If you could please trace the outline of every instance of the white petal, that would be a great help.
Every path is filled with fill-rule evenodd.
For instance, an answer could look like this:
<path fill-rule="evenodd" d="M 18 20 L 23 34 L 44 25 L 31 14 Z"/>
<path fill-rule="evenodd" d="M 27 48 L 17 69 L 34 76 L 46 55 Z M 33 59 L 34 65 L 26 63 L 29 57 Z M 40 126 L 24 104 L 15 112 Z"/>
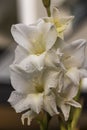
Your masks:
<path fill-rule="evenodd" d="M 15 91 L 13 91 L 10 96 L 8 100 L 8 103 L 9 101 L 12 106 L 14 109 L 14 104 L 15 106 L 18 102 L 26 97 L 26 95 L 19 93 Z"/>
<path fill-rule="evenodd" d="M 45 60 L 45 54 L 47 53 L 42 53 L 42 54 L 38 56 L 36 55 L 31 55 L 27 57 L 23 60 L 20 62 L 21 63 L 15 66 L 17 67 L 22 70 L 23 70 L 28 73 L 31 73 L 35 71 L 35 70 L 39 70 L 39 71 L 43 69 L 45 62 L 44 64 Z"/>
<path fill-rule="evenodd" d="M 60 81 L 62 82 L 58 82 L 62 84 L 61 85 L 60 89 L 57 90 L 61 90 L 59 91 L 58 91 L 61 96 L 67 99 L 69 98 L 69 100 L 76 96 L 77 93 L 79 88 L 78 86 L 75 86 L 71 80 L 72 79 L 69 79 L 66 75 L 65 77 L 63 72 L 63 75 L 61 71 Z M 59 88 L 59 86 L 57 87 Z"/>
<path fill-rule="evenodd" d="M 58 9 L 55 7 L 53 7 L 52 14 L 53 17 L 55 18 L 59 18 L 60 17 L 60 13 Z"/>
<path fill-rule="evenodd" d="M 37 94 L 32 94 L 28 95 L 28 100 L 30 100 L 30 108 L 35 112 L 38 114 L 41 110 L 43 106 L 43 93 L 39 93 Z M 32 99 L 32 100 L 31 101 L 31 99 Z"/>
<path fill-rule="evenodd" d="M 34 112 L 30 110 L 31 111 L 25 112 L 24 115 L 23 113 L 21 118 L 23 126 L 24 124 L 25 119 L 27 119 L 27 125 L 30 125 L 31 121 L 36 117 L 36 113 L 34 113 Z"/>
<path fill-rule="evenodd" d="M 47 23 L 43 20 L 45 19 L 40 19 L 36 22 L 38 22 L 37 27 L 39 31 L 43 33 L 43 35 L 46 35 L 50 30 L 53 25 L 54 24 L 48 23 Z"/>
<path fill-rule="evenodd" d="M 67 71 L 66 75 L 72 80 L 75 85 L 79 85 L 80 78 L 80 74 L 78 69 L 74 67 L 72 68 L 71 68 Z"/>
<path fill-rule="evenodd" d="M 86 40 L 82 39 L 77 40 L 75 41 L 70 44 L 66 45 L 64 49 L 63 48 L 64 58 L 64 64 L 67 68 L 74 67 L 82 67 L 82 66 L 84 62 L 85 54 Z"/>
<path fill-rule="evenodd" d="M 52 23 L 48 23 L 50 22 L 46 23 L 44 20 L 40 19 L 38 22 L 37 27 L 37 31 L 38 29 L 39 34 L 38 38 L 36 40 L 36 44 L 37 46 L 36 47 L 42 46 L 40 47 L 44 49 L 42 50 L 50 50 L 48 49 L 52 48 L 53 44 L 54 45 L 57 38 L 57 33 L 55 28 Z"/>
<path fill-rule="evenodd" d="M 38 114 L 41 110 L 43 103 L 43 93 L 38 94 L 38 93 L 34 94 L 30 94 L 26 96 L 27 97 L 23 99 L 14 106 L 14 107 L 16 111 L 17 112 L 21 112 L 30 108 L 32 110 Z"/>
<path fill-rule="evenodd" d="M 61 93 L 62 89 L 64 86 L 64 80 L 63 82 L 64 78 L 64 74 L 61 72 L 59 72 L 58 80 L 58 84 L 57 91 L 59 93 Z"/>
<path fill-rule="evenodd" d="M 28 27 L 29 26 L 27 26 L 23 24 L 16 24 L 18 25 L 13 25 L 11 29 L 11 33 L 12 33 L 14 39 L 17 43 L 28 51 L 29 51 L 29 48 L 31 48 L 31 43 L 29 41 L 29 35 L 30 31 Z"/>
<path fill-rule="evenodd" d="M 65 55 L 62 51 L 66 45 L 66 43 L 64 42 L 65 41 L 60 38 L 57 38 L 56 42 L 53 48 L 57 51 L 59 49 L 61 52 L 62 53 Z"/>
<path fill-rule="evenodd" d="M 43 40 L 43 35 L 46 35 L 44 34 L 46 33 L 42 34 L 44 33 L 40 31 L 43 31 L 39 29 L 41 28 L 38 28 L 39 24 L 42 24 L 40 25 L 43 26 L 42 21 L 39 21 L 42 23 L 38 23 L 37 25 L 33 25 L 35 24 L 29 26 L 22 24 L 13 25 L 11 29 L 12 34 L 14 39 L 17 43 L 28 51 L 28 53 L 35 53 L 36 48 L 37 50 L 37 45 L 41 44 L 40 45 L 40 46 L 44 47 L 45 45 L 42 46 L 43 42 L 44 38 Z M 47 25 L 49 26 L 48 23 Z M 40 40 L 42 41 L 37 41 Z"/>
<path fill-rule="evenodd" d="M 45 111 L 46 111 L 52 116 L 58 114 L 59 114 L 58 109 L 57 111 L 56 100 L 54 96 L 55 95 L 50 95 L 48 96 L 44 96 L 44 107 Z"/>
<path fill-rule="evenodd" d="M 24 58 L 26 58 L 29 54 L 25 49 L 20 46 L 17 46 L 16 50 L 15 51 L 15 59 L 13 63 L 13 64 L 17 64 L 21 62 Z"/>
<path fill-rule="evenodd" d="M 25 110 L 30 109 L 30 108 L 29 104 L 23 104 L 26 102 L 24 102 L 26 98 L 26 95 L 21 94 L 16 92 L 13 92 L 10 97 L 8 101 L 9 101 L 12 106 L 16 111 L 18 113 L 19 113 Z"/>
<path fill-rule="evenodd" d="M 56 88 L 58 84 L 58 75 L 59 73 L 55 71 L 51 71 L 49 70 L 45 72 L 44 75 L 43 79 L 44 83 L 45 94 L 46 94 L 50 92 L 52 88 Z"/>
<path fill-rule="evenodd" d="M 60 23 L 60 24 L 65 25 L 66 25 L 67 28 L 67 26 L 71 21 L 74 17 L 75 16 L 64 16 L 55 6 L 53 9 L 52 16 L 55 18 L 53 19 L 58 19 Z"/>
<path fill-rule="evenodd" d="M 35 90 L 34 86 L 33 85 L 32 78 L 33 80 L 34 76 L 38 75 L 34 73 L 30 74 L 30 75 L 22 71 L 17 70 L 14 65 L 11 65 L 10 67 L 11 79 L 11 83 L 13 87 L 17 92 L 22 93 L 26 93 L 24 94 L 28 93 L 36 91 Z"/>
<path fill-rule="evenodd" d="M 46 50 L 48 50 L 52 48 L 52 47 L 55 43 L 57 39 L 57 32 L 53 23 L 50 22 L 50 18 L 46 17 L 48 18 L 44 17 L 46 18 L 42 18 L 44 19 L 42 20 L 47 22 L 43 22 L 43 26 L 40 27 L 40 30 L 43 32 L 44 38 L 46 43 L 45 47 L 46 45 Z M 43 30 L 41 30 L 41 29 L 42 29 Z"/>
<path fill-rule="evenodd" d="M 57 70 L 58 70 L 58 67 L 61 66 L 63 67 L 61 60 L 61 58 L 63 54 L 60 50 L 59 47 L 57 50 L 57 46 L 54 46 L 53 48 L 49 50 L 46 56 L 45 61 L 46 66 L 48 66 Z M 59 49 L 59 53 L 58 51 Z M 59 42 L 59 44 L 60 44 L 60 43 Z M 55 57 L 55 58 L 54 59 L 54 57 Z"/>
<path fill-rule="evenodd" d="M 87 77 L 87 70 L 83 69 L 78 69 L 74 67 L 74 68 L 69 69 L 66 74 L 73 82 L 75 85 L 79 85 L 81 77 L 82 78 L 83 78 Z"/>
<path fill-rule="evenodd" d="M 61 110 L 62 111 L 65 118 L 65 121 L 67 121 L 69 116 L 70 109 L 70 105 L 66 104 L 65 103 L 65 102 L 67 99 L 63 97 L 62 98 L 61 92 L 59 95 L 58 93 L 56 100 L 57 98 L 57 105 Z M 64 96 L 64 95 L 63 94 L 63 96 Z"/>
<path fill-rule="evenodd" d="M 45 59 L 45 65 L 52 68 L 56 68 L 56 64 L 58 67 L 59 60 L 57 55 L 56 54 L 56 50 L 52 50 L 48 51 L 48 52 Z M 55 57 L 55 58 L 54 59 L 54 57 Z"/>
<path fill-rule="evenodd" d="M 48 50 L 52 48 L 52 47 L 55 43 L 57 39 L 57 33 L 55 27 L 52 25 L 49 30 L 47 34 L 45 34 L 46 44 L 46 50 Z"/>
<path fill-rule="evenodd" d="M 66 104 L 79 108 L 81 108 L 81 105 L 77 102 L 73 100 L 66 102 Z"/>
<path fill-rule="evenodd" d="M 64 115 L 65 121 L 67 121 L 69 117 L 70 110 L 70 106 L 65 104 L 62 104 L 60 107 Z"/>
<path fill-rule="evenodd" d="M 66 16 L 64 17 L 60 17 L 60 22 L 61 24 L 65 24 L 66 26 L 65 27 L 67 27 L 68 24 L 69 26 L 69 23 L 73 20 L 74 16 Z"/>
<path fill-rule="evenodd" d="M 63 88 L 61 93 L 62 97 L 64 97 L 67 101 L 70 100 L 76 96 L 78 92 L 79 87 L 78 86 L 74 86 L 72 82 L 69 83 L 71 84 L 67 84 L 65 88 Z"/>

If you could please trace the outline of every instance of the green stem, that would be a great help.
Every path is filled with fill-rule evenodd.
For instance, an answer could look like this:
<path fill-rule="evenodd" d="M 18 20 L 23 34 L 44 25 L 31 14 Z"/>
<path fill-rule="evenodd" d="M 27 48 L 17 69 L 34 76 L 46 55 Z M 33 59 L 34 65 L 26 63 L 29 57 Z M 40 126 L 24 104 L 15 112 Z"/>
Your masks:
<path fill-rule="evenodd" d="M 64 123 L 62 121 L 61 126 L 61 130 L 71 130 L 71 123 L 70 122 Z"/>
<path fill-rule="evenodd" d="M 52 16 L 51 15 L 50 7 L 51 3 L 51 0 L 42 0 L 42 2 L 47 12 L 48 17 Z"/>
<path fill-rule="evenodd" d="M 38 124 L 39 124 L 40 130 L 47 130 L 48 129 L 49 119 L 50 121 L 48 114 L 47 113 L 43 111 L 43 112 L 40 113 L 40 115 L 38 115 L 36 119 Z"/>
<path fill-rule="evenodd" d="M 40 129 L 41 130 L 46 130 L 43 125 L 44 124 L 39 123 Z"/>
<path fill-rule="evenodd" d="M 68 129 L 66 130 L 71 130 L 71 123 L 68 124 Z"/>
<path fill-rule="evenodd" d="M 46 130 L 46 129 L 42 121 L 38 120 L 37 121 L 37 122 L 39 125 L 40 130 Z"/>
<path fill-rule="evenodd" d="M 47 7 L 46 9 L 48 17 L 52 16 L 51 15 L 50 7 Z"/>
<path fill-rule="evenodd" d="M 66 130 L 66 129 L 62 123 L 60 129 L 62 130 Z"/>

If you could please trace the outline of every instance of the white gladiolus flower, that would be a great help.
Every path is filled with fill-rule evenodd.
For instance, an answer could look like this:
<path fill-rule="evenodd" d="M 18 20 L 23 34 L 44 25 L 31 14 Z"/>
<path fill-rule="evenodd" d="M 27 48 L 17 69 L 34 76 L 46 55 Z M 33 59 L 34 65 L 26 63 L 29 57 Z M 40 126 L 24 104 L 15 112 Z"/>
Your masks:
<path fill-rule="evenodd" d="M 13 107 L 16 111 L 17 113 L 22 112 L 26 110 L 28 111 L 22 115 L 22 122 L 24 125 L 24 119 L 27 118 L 28 118 L 28 124 L 30 125 L 31 120 L 39 113 L 43 110 L 47 111 L 51 116 L 58 114 L 56 103 L 55 95 L 52 93 L 51 92 L 51 88 L 55 88 L 57 85 L 58 73 L 55 71 L 49 71 L 49 70 L 43 73 L 39 72 L 36 73 L 32 75 L 28 74 L 30 73 L 23 72 L 17 69 L 16 69 L 14 65 L 12 65 L 11 68 L 11 82 L 13 86 L 16 91 L 13 91 L 8 101 L 10 102 Z"/>
<path fill-rule="evenodd" d="M 86 40 L 82 39 L 78 39 L 80 40 L 77 40 L 71 43 L 72 44 L 68 44 L 64 43 L 61 39 L 61 41 L 57 41 L 55 45 L 52 49 L 53 50 L 50 50 L 48 55 L 46 59 L 46 65 L 51 66 L 49 67 L 54 66 L 55 68 L 55 69 L 59 71 L 62 70 L 62 72 L 70 78 L 75 85 L 78 85 L 81 78 L 86 77 L 87 77 L 87 71 L 84 66 L 85 62 L 86 62 L 85 59 L 86 55 L 85 54 L 85 49 L 87 45 L 87 44 Z"/>
<path fill-rule="evenodd" d="M 82 39 L 78 40 L 77 40 L 68 45 L 65 46 L 62 50 L 62 51 L 64 54 L 62 59 L 60 60 L 62 60 L 65 67 L 67 71 L 66 70 L 66 75 L 72 80 L 74 84 L 78 86 L 81 79 L 85 77 L 87 77 L 87 71 L 84 66 L 85 62 L 85 55 L 86 57 L 85 53 L 85 49 L 87 45 L 87 44 L 86 40 Z"/>
<path fill-rule="evenodd" d="M 41 70 L 43 69 L 45 62 L 44 64 L 45 60 L 45 57 L 49 49 L 51 49 L 53 45 L 54 45 L 57 38 L 57 33 L 54 26 L 52 25 L 54 24 L 49 23 L 45 23 L 41 18 L 37 23 L 29 26 L 27 26 L 23 24 L 21 24 L 13 25 L 11 29 L 12 34 L 15 41 L 17 42 L 18 46 L 16 50 L 15 59 L 14 64 L 16 64 L 16 67 L 20 68 L 20 69 L 25 71 L 29 73 L 31 73 L 36 70 L 42 71 Z"/>
<path fill-rule="evenodd" d="M 66 16 L 66 17 L 61 14 L 58 9 L 54 7 L 52 12 L 52 16 L 51 17 L 47 17 L 43 18 L 46 22 L 49 22 L 54 24 L 57 31 L 58 38 L 59 37 L 63 39 L 64 39 L 64 32 L 67 28 L 67 27 L 70 23 L 74 17 L 72 16 Z"/>
<path fill-rule="evenodd" d="M 81 83 L 80 81 L 85 77 L 87 77 L 87 71 L 84 67 L 85 61 L 85 50 L 87 42 L 85 40 L 81 39 L 75 41 L 70 44 L 65 44 L 63 41 L 61 42 L 58 41 L 58 44 L 56 41 L 56 44 L 52 49 L 49 54 L 46 60 L 48 66 L 55 68 L 55 70 L 59 72 L 58 79 L 58 87 L 54 89 L 53 87 L 53 91 L 56 96 L 56 97 L 58 108 L 59 106 L 63 113 L 66 121 L 67 120 L 68 120 L 70 109 L 70 105 L 76 107 L 81 107 L 81 105 L 72 99 L 77 95 L 80 85 L 81 87 Z"/>
<path fill-rule="evenodd" d="M 56 98 L 58 107 L 60 108 L 64 115 L 65 119 L 65 121 L 67 121 L 69 117 L 70 110 L 70 106 L 71 106 L 75 107 L 80 108 L 81 106 L 79 103 L 72 99 L 77 95 L 79 88 L 79 87 L 74 85 L 70 79 L 66 76 L 62 75 L 61 80 L 62 81 L 58 80 L 60 81 L 59 84 L 60 86 L 61 84 L 61 89 L 58 88 L 60 87 L 56 88 L 56 92 L 55 90 L 56 94 Z"/>

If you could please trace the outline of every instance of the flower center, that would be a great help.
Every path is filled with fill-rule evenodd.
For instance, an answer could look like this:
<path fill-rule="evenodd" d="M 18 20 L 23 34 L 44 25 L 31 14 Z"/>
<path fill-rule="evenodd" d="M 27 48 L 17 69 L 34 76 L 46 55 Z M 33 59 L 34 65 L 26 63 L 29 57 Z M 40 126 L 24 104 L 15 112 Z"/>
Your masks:
<path fill-rule="evenodd" d="M 39 79 L 33 79 L 33 85 L 35 89 L 36 93 L 42 93 L 44 91 L 43 86 L 40 82 L 40 81 L 37 80 Z"/>
<path fill-rule="evenodd" d="M 38 38 L 33 40 L 32 42 L 33 50 L 32 50 L 35 55 L 39 55 L 43 53 L 46 49 L 45 45 L 46 47 L 45 41 L 42 34 L 38 37 Z"/>
<path fill-rule="evenodd" d="M 40 93 L 42 93 L 44 90 L 42 86 L 41 85 L 37 85 L 36 87 L 36 91 Z"/>
<path fill-rule="evenodd" d="M 62 32 L 65 30 L 65 24 L 61 24 L 58 19 L 57 17 L 55 20 L 54 18 L 54 23 L 57 29 L 57 32 L 61 33 Z"/>

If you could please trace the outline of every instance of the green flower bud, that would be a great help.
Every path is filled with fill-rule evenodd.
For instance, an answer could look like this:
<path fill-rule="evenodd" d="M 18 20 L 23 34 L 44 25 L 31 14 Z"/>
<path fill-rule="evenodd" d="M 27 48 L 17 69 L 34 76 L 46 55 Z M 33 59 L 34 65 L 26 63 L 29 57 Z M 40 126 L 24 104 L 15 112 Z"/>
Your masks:
<path fill-rule="evenodd" d="M 46 8 L 50 7 L 50 0 L 42 0 L 43 3 L 45 7 Z"/>

